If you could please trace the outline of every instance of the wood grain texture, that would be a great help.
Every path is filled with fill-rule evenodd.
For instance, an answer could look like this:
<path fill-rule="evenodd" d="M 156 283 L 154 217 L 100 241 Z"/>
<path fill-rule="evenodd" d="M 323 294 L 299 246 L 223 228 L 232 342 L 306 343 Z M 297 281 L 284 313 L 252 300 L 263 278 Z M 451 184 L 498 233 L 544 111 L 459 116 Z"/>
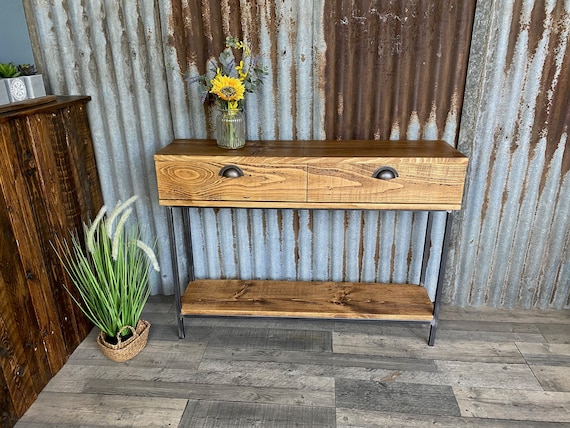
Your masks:
<path fill-rule="evenodd" d="M 352 354 L 348 353 L 282 350 L 265 350 L 241 348 L 231 348 L 219 347 L 208 347 L 203 357 L 204 364 L 221 364 L 225 362 L 231 365 L 247 363 L 255 365 L 269 364 L 296 365 L 302 367 L 324 366 L 324 368 L 331 367 L 337 376 L 345 368 L 361 368 L 367 370 L 383 370 L 389 372 L 398 371 L 402 373 L 409 372 L 436 373 L 438 369 L 433 360 L 417 358 L 409 358 L 401 357 L 397 358 L 389 357 L 378 358 L 377 356 Z"/>
<path fill-rule="evenodd" d="M 396 209 L 417 209 L 450 210 L 460 208 L 467 164 L 467 158 L 443 141 L 272 141 L 250 142 L 242 149 L 231 151 L 219 149 L 212 140 L 176 140 L 155 155 L 159 198 L 161 205 L 277 208 Z M 374 170 L 385 165 L 397 170 L 398 177 L 391 180 L 373 179 Z M 224 165 L 238 165 L 244 172 L 244 176 L 237 178 L 220 177 L 219 172 Z"/>
<path fill-rule="evenodd" d="M 514 391 L 502 389 L 476 388 L 467 388 L 453 387 L 454 393 L 461 409 L 462 416 L 485 418 L 510 419 L 518 419 L 534 421 L 542 421 L 570 423 L 570 393 L 564 392 L 538 391 Z"/>
<path fill-rule="evenodd" d="M 333 352 L 372 355 L 376 355 L 383 358 L 387 357 L 398 358 L 402 357 L 411 358 L 422 358 L 438 360 L 453 360 L 469 362 L 492 362 L 514 364 L 521 364 L 526 362 L 514 342 L 491 342 L 456 338 L 450 339 L 443 335 L 438 340 L 438 346 L 426 348 L 425 343 L 416 340 L 412 343 L 409 338 L 396 336 L 380 336 L 368 334 L 342 332 L 344 333 L 333 333 Z"/>
<path fill-rule="evenodd" d="M 563 324 L 553 322 L 549 324 L 541 324 L 537 326 L 540 332 L 544 337 L 546 342 L 549 342 L 563 344 L 570 344 L 570 329 L 566 329 Z"/>
<path fill-rule="evenodd" d="M 431 415 L 375 411 L 369 410 L 337 408 L 337 427 L 344 427 L 367 428 L 390 427 L 423 428 L 427 427 L 450 428 L 560 428 L 565 425 L 559 423 L 542 421 L 538 422 L 519 420 L 511 420 L 492 418 L 460 417 L 436 415 Z"/>
<path fill-rule="evenodd" d="M 544 343 L 522 342 L 517 342 L 517 346 L 521 353 L 524 357 L 528 364 L 533 365 L 566 366 L 570 367 L 570 344 L 560 343 Z M 567 326 L 564 330 L 568 328 Z"/>
<path fill-rule="evenodd" d="M 467 163 L 459 163 L 453 159 L 373 157 L 369 158 L 363 157 L 351 162 L 347 161 L 336 162 L 324 161 L 308 165 L 308 202 L 366 203 L 370 204 L 374 203 L 433 204 L 461 205 Z M 390 167 L 396 171 L 397 177 L 387 180 L 374 178 L 373 175 L 378 167 Z"/>
<path fill-rule="evenodd" d="M 336 403 L 337 407 L 373 410 L 392 412 L 430 414 L 456 416 L 461 414 L 451 386 L 435 386 L 420 384 L 354 380 L 354 379 L 341 379 L 336 380 Z"/>
<path fill-rule="evenodd" d="M 5 393 L 0 394 L 0 408 L 3 409 L 0 418 L 0 426 L 5 427 L 11 427 L 15 425 L 18 419 L 17 415 L 18 413 L 14 406 L 15 401 L 13 397 L 9 395 L 9 391 L 13 391 L 13 388 L 10 389 L 8 385 L 7 380 L 5 377 L 5 370 L 3 367 L 0 373 L 0 391 L 3 391 Z M 34 400 L 35 398 L 29 398 Z"/>
<path fill-rule="evenodd" d="M 228 157 L 222 160 L 215 158 L 200 157 L 190 161 L 156 162 L 157 177 L 159 193 L 161 199 L 197 201 L 221 201 L 266 202 L 276 201 L 297 202 L 306 202 L 306 166 L 302 164 L 290 164 L 286 158 L 264 158 L 260 159 Z M 229 178 L 219 175 L 222 168 L 235 164 L 244 172 L 242 177 Z"/>
<path fill-rule="evenodd" d="M 108 360 L 97 348 L 94 331 L 85 339 L 19 422 L 17 427 L 52 428 L 88 426 L 124 427 L 147 426 L 277 426 L 369 427 L 388 426 L 419 427 L 426 426 L 516 428 L 568 426 L 570 392 L 562 390 L 570 369 L 564 362 L 570 355 L 570 346 L 563 343 L 547 343 L 536 335 L 536 320 L 548 325 L 548 317 L 535 311 L 482 311 L 478 319 L 475 312 L 443 307 L 437 348 L 427 347 L 417 339 L 426 337 L 425 327 L 399 323 L 380 324 L 373 321 L 316 320 L 312 319 L 217 317 L 191 317 L 186 320 L 187 338 L 179 341 L 176 329 L 167 315 L 175 317 L 171 297 L 152 296 L 142 316 L 152 323 L 147 347 L 131 361 L 119 364 Z M 570 320 L 552 312 L 554 324 L 564 330 L 570 328 Z M 461 338 L 461 332 L 488 334 L 489 342 L 468 334 Z M 516 342 L 516 334 L 528 334 L 529 342 Z M 556 329 L 548 331 L 557 338 Z"/>
<path fill-rule="evenodd" d="M 89 332 L 91 326 L 61 285 L 67 279 L 50 244 L 56 234 L 65 238 L 69 231 L 81 227 L 81 223 L 100 208 L 102 200 L 85 105 L 90 97 L 58 97 L 50 102 L 0 114 L 0 224 L 2 231 L 0 238 L 0 306 L 2 310 L 2 345 L 6 352 L 0 353 L 0 363 L 6 383 L 6 394 L 12 401 L 8 407 L 2 400 L 1 413 L 9 418 L 21 416 L 48 382 L 66 362 L 69 356 Z M 73 289 L 71 283 L 67 281 L 68 288 Z"/>
<path fill-rule="evenodd" d="M 18 427 L 33 426 L 48 426 L 49 421 L 58 421 L 53 425 L 58 427 L 73 426 L 158 427 L 175 427 L 182 416 L 187 400 L 172 398 L 163 398 L 139 396 L 139 397 L 126 396 L 87 394 L 75 394 L 72 398 L 69 394 L 47 391 L 38 398 L 37 406 L 33 406 L 26 415 L 25 420 L 17 424 Z"/>
<path fill-rule="evenodd" d="M 182 206 L 221 208 L 255 208 L 286 209 L 311 209 L 315 210 L 328 209 L 359 210 L 423 210 L 446 211 L 457 210 L 461 209 L 461 204 L 423 203 L 414 204 L 407 202 L 403 202 L 391 203 L 387 202 L 377 203 L 353 202 L 300 202 L 282 201 L 278 202 L 270 201 L 248 201 L 244 200 L 240 201 L 220 200 L 200 200 L 178 199 L 167 200 L 161 199 L 158 203 L 163 206 Z"/>
<path fill-rule="evenodd" d="M 0 157 L 0 184 L 9 213 L 9 221 L 15 238 L 18 243 L 18 254 L 21 261 L 20 267 L 23 269 L 25 281 L 17 292 L 22 293 L 30 299 L 33 306 L 38 327 L 35 328 L 41 336 L 40 343 L 47 348 L 47 359 L 51 373 L 49 377 L 62 367 L 66 359 L 65 343 L 59 331 L 57 311 L 54 297 L 52 293 L 46 265 L 42 251 L 43 246 L 42 237 L 38 234 L 37 227 L 42 228 L 41 223 L 45 221 L 42 199 L 38 199 L 38 194 L 33 177 L 36 173 L 38 161 L 33 152 L 22 148 L 31 137 L 27 133 L 25 118 L 13 121 L 8 129 L 10 133 L 1 139 L 2 151 L 6 156 Z"/>
<path fill-rule="evenodd" d="M 43 386 L 47 383 L 51 374 L 51 370 L 39 370 L 46 365 L 47 357 L 34 313 L 34 309 L 26 287 L 26 273 L 23 268 L 18 245 L 10 222 L 9 209 L 2 194 L 0 198 L 0 256 L 2 265 L 9 268 L 0 269 L 0 316 L 1 322 L 0 331 L 2 352 L 0 354 L 0 364 L 7 383 L 5 398 L 11 405 L 3 404 L 2 409 L 18 409 L 16 414 L 7 413 L 14 417 L 21 415 L 34 399 Z"/>
<path fill-rule="evenodd" d="M 536 377 L 542 388 L 547 391 L 570 392 L 570 368 L 566 366 L 534 365 L 529 366 Z"/>
<path fill-rule="evenodd" d="M 542 388 L 530 367 L 525 363 L 518 364 L 466 361 L 447 361 L 436 361 L 436 365 L 445 378 L 445 383 L 449 385 L 456 385 L 464 387 L 472 387 L 495 388 L 514 390 L 541 390 Z"/>
<path fill-rule="evenodd" d="M 0 123 L 7 122 L 19 117 L 25 117 L 36 114 L 41 114 L 57 112 L 63 108 L 81 103 L 86 103 L 90 101 L 92 97 L 80 95 L 74 96 L 50 96 L 42 97 L 41 102 L 34 102 L 30 100 L 30 105 L 22 109 L 18 108 L 14 109 L 6 108 L 4 111 L 0 112 Z M 33 100 L 40 100 L 39 97 Z M 47 100 L 47 103 L 42 102 Z M 14 105 L 15 103 L 10 104 Z"/>
<path fill-rule="evenodd" d="M 55 102 L 58 97 L 51 95 L 40 97 L 26 100 L 18 102 L 14 102 L 4 105 L 0 106 L 0 113 L 12 113 L 21 110 L 36 106 Z"/>
<path fill-rule="evenodd" d="M 189 284 L 182 298 L 182 315 L 225 315 L 244 316 L 248 315 L 323 318 L 381 319 L 386 320 L 416 320 L 431 321 L 433 317 L 433 306 L 424 288 L 417 285 L 409 285 L 318 282 L 265 281 L 222 280 L 197 280 Z"/>
<path fill-rule="evenodd" d="M 330 406 L 334 406 L 334 390 L 332 386 L 326 390 L 322 390 L 315 387 L 303 389 L 295 387 L 273 386 L 218 384 L 154 381 L 144 381 L 124 380 L 118 384 L 113 380 L 91 379 L 83 392 L 104 395 L 112 394 L 151 397 L 169 397 L 175 399 L 179 398 L 224 401 L 253 402 L 292 405 L 314 406 L 320 404 Z"/>
<path fill-rule="evenodd" d="M 0 417 L 13 420 L 17 419 L 15 415 L 22 415 L 35 399 L 40 390 L 47 381 L 47 374 L 45 370 L 35 374 L 36 367 L 41 367 L 42 361 L 25 349 L 32 343 L 25 340 L 29 334 L 19 332 L 20 326 L 17 322 L 18 316 L 9 304 L 11 300 L 5 292 L 6 286 L 3 280 L 0 276 L 0 365 L 3 388 L 1 401 L 3 413 Z M 42 349 L 36 354 L 46 356 Z M 1 425 L 8 425 L 7 421 Z"/>
<path fill-rule="evenodd" d="M 180 427 L 203 427 L 207 426 L 243 428 L 248 428 L 253 426 L 279 428 L 294 427 L 333 427 L 336 422 L 336 415 L 334 407 L 325 407 L 286 406 L 261 403 L 249 403 L 227 402 L 200 400 L 189 400 L 188 405 L 180 422 Z"/>
<path fill-rule="evenodd" d="M 462 159 L 466 162 L 465 156 L 444 141 L 439 140 L 399 140 L 395 142 L 386 140 L 335 140 L 263 141 L 248 141 L 245 147 L 237 150 L 228 151 L 217 146 L 215 140 L 193 139 L 178 139 L 155 154 L 155 160 L 175 160 L 179 158 L 188 159 L 194 156 L 248 156 L 306 158 L 339 158 L 346 159 L 360 152 L 372 157 L 371 152 L 383 152 L 385 156 L 409 158 L 425 157 Z"/>

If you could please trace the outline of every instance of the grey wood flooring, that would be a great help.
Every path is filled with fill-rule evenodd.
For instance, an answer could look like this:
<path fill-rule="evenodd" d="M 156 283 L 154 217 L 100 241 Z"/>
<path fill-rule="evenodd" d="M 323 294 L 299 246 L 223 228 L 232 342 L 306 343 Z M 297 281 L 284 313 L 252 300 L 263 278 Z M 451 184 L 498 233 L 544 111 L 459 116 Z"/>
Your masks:
<path fill-rule="evenodd" d="M 424 325 L 390 324 L 362 321 L 306 320 L 249 318 L 186 318 L 186 339 L 178 340 L 172 298 L 156 296 L 149 300 L 144 316 L 152 325 L 147 347 L 129 363 L 113 363 L 101 354 L 95 343 L 95 331 L 82 343 L 18 423 L 17 427 L 273 427 L 533 427 L 570 426 L 570 311 L 547 311 L 465 310 L 443 307 L 435 347 L 427 347 L 428 326 Z"/>

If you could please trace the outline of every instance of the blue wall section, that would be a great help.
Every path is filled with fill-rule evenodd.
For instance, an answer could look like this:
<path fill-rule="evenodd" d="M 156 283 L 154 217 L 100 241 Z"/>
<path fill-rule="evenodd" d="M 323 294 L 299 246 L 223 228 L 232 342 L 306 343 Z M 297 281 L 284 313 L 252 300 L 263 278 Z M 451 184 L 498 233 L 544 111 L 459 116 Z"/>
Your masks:
<path fill-rule="evenodd" d="M 0 8 L 0 62 L 5 63 L 12 62 L 16 64 L 34 63 L 30 40 L 26 23 L 22 4 L 22 0 L 2 0 Z"/>

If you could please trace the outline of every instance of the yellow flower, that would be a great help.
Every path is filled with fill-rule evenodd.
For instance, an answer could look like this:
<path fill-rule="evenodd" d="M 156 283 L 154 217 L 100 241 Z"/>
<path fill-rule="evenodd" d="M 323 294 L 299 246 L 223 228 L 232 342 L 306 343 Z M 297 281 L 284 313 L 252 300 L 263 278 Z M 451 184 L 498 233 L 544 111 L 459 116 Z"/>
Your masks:
<path fill-rule="evenodd" d="M 244 81 L 247 77 L 247 72 L 243 73 L 244 64 L 243 59 L 235 68 L 238 73 L 240 80 Z"/>
<path fill-rule="evenodd" d="M 223 75 L 218 70 L 218 74 L 211 81 L 212 86 L 210 93 L 217 95 L 220 98 L 225 101 L 236 101 L 243 100 L 244 98 L 245 87 L 240 79 L 227 76 Z"/>

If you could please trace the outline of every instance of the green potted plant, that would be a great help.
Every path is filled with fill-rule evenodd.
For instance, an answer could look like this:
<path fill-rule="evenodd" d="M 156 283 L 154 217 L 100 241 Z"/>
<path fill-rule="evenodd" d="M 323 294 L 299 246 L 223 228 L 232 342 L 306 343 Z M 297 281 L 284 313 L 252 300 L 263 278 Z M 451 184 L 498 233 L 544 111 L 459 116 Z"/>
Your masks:
<path fill-rule="evenodd" d="M 22 64 L 17 66 L 12 63 L 0 63 L 0 105 L 21 101 L 34 98 L 43 97 L 46 93 L 42 75 L 37 73 L 36 67 L 32 64 Z"/>
<path fill-rule="evenodd" d="M 0 105 L 7 104 L 16 101 L 21 101 L 27 99 L 27 91 L 23 80 L 19 79 L 20 73 L 17 67 L 12 63 L 0 63 Z"/>
<path fill-rule="evenodd" d="M 150 294 L 148 279 L 150 267 L 159 272 L 159 266 L 153 249 L 141 240 L 141 232 L 135 222 L 127 223 L 132 211 L 131 204 L 136 200 L 135 196 L 125 202 L 120 203 L 108 214 L 104 205 L 94 220 L 88 224 L 83 224 L 83 237 L 76 231 L 70 233 L 70 242 L 66 240 L 56 239 L 54 249 L 79 294 L 79 299 L 66 287 L 75 302 L 89 319 L 101 330 L 97 338 L 97 342 L 104 355 L 115 361 L 125 361 L 137 355 L 146 345 L 150 323 L 139 318 Z"/>
<path fill-rule="evenodd" d="M 37 73 L 36 67 L 32 64 L 22 64 L 18 66 L 18 70 L 25 84 L 27 91 L 28 97 L 29 99 L 41 97 L 45 96 L 46 94 L 44 83 L 42 75 Z"/>

